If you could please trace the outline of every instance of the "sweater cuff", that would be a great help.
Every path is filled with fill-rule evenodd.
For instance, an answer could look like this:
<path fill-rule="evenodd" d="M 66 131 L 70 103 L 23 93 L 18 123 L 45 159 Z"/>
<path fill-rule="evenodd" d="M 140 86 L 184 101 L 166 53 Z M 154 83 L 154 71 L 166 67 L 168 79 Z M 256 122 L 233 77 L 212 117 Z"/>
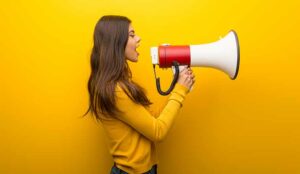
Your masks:
<path fill-rule="evenodd" d="M 174 86 L 173 92 L 175 92 L 182 96 L 183 97 L 184 97 L 189 93 L 189 89 L 186 87 L 178 83 L 176 83 L 175 88 Z"/>
<path fill-rule="evenodd" d="M 172 92 L 170 98 L 169 96 L 169 100 L 175 100 L 179 102 L 182 107 L 182 103 L 184 100 L 186 95 L 188 94 L 189 90 L 188 88 L 182 85 L 177 83 L 174 88 Z"/>

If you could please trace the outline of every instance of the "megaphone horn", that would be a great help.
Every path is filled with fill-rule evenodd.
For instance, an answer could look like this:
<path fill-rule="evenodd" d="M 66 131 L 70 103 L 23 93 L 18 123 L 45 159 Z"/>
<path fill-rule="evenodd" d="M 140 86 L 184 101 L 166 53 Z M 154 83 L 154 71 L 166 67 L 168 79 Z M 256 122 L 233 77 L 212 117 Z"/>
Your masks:
<path fill-rule="evenodd" d="M 238 38 L 237 33 L 232 29 L 226 36 L 218 41 L 212 43 L 196 45 L 162 45 L 158 47 L 151 47 L 151 51 L 152 63 L 155 68 L 155 65 L 159 65 L 159 67 L 164 68 L 181 65 L 186 65 L 194 67 L 211 67 L 222 71 L 229 75 L 232 80 L 236 79 L 239 70 L 240 58 L 240 50 Z M 165 95 L 170 94 L 167 92 L 162 92 L 160 88 L 160 84 L 157 84 L 157 88 L 160 94 Z M 171 86 L 168 91 L 170 92 L 174 87 L 177 80 L 174 78 Z M 156 82 L 159 83 L 159 79 L 156 78 Z M 176 72 L 175 75 L 176 78 Z"/>

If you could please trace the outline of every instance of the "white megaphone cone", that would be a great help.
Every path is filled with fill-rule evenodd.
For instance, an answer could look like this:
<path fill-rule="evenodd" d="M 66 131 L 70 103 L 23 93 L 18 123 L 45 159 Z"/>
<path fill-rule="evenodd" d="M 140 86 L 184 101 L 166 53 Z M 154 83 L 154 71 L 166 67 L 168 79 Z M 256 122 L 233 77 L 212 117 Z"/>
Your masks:
<path fill-rule="evenodd" d="M 206 67 L 210 67 L 218 69 L 228 74 L 231 79 L 235 79 L 238 75 L 240 54 L 239 48 L 239 44 L 237 35 L 234 31 L 230 31 L 224 38 L 216 42 L 211 43 L 207 44 L 197 45 L 192 45 L 190 46 L 191 56 L 191 66 Z"/>
<path fill-rule="evenodd" d="M 155 65 L 159 65 L 159 67 L 165 68 L 173 66 L 177 67 L 178 71 L 176 73 L 170 88 L 167 92 L 161 92 L 160 87 L 159 78 L 156 79 L 157 84 L 157 88 L 160 94 L 165 95 L 169 94 L 173 90 L 174 86 L 177 81 L 179 70 L 178 65 L 186 65 L 194 67 L 209 67 L 213 68 L 218 69 L 228 74 L 231 79 L 236 79 L 239 70 L 240 56 L 240 50 L 238 38 L 236 32 L 232 29 L 226 36 L 218 41 L 212 43 L 196 45 L 173 46 L 171 45 L 162 45 L 158 47 L 152 47 L 151 50 L 152 63 L 155 68 Z"/>

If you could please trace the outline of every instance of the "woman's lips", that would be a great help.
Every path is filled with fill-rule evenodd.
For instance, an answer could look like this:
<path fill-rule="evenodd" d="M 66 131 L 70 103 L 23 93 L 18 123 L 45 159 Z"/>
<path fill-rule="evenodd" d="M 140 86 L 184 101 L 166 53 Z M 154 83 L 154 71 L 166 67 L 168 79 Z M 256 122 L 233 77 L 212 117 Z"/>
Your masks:
<path fill-rule="evenodd" d="M 135 51 L 139 56 L 139 52 L 137 51 L 137 47 L 136 47 Z"/>

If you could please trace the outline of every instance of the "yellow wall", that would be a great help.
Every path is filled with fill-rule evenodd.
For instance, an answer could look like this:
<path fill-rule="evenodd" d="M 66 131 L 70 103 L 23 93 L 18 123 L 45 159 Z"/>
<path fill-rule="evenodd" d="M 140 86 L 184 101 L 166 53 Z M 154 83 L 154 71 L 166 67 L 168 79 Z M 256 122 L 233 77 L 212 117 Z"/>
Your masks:
<path fill-rule="evenodd" d="M 142 38 L 139 64 L 131 64 L 135 80 L 146 88 L 153 101 L 167 99 L 158 95 L 156 91 L 150 57 L 149 48 L 162 43 L 181 44 L 198 44 L 215 41 L 232 29 L 236 30 L 239 36 L 241 48 L 241 63 L 239 76 L 236 81 L 232 81 L 222 72 L 206 68 L 194 68 L 197 79 L 193 90 L 188 97 L 173 128 L 164 142 L 159 145 L 160 160 L 159 173 L 164 174 L 194 174 L 203 173 L 207 174 L 300 173 L 300 101 L 299 34 L 300 4 L 298 0 L 275 1 L 267 0 L 263 1 L 257 0 L 248 1 L 234 0 L 223 1 L 219 0 L 185 0 L 181 1 L 167 0 L 163 1 L 157 0 L 97 0 L 79 0 L 67 1 L 55 0 L 33 1 L 2 1 L 0 8 L 1 27 L 0 32 L 0 151 L 0 173 L 7 174 L 101 174 L 108 173 L 113 162 L 106 148 L 104 130 L 93 119 L 87 118 L 81 119 L 77 118 L 88 108 L 88 97 L 86 86 L 89 73 L 89 56 L 92 43 L 93 28 L 100 16 L 107 14 L 125 15 L 132 19 L 135 30 Z M 160 70 L 159 73 L 166 87 L 172 72 Z"/>

